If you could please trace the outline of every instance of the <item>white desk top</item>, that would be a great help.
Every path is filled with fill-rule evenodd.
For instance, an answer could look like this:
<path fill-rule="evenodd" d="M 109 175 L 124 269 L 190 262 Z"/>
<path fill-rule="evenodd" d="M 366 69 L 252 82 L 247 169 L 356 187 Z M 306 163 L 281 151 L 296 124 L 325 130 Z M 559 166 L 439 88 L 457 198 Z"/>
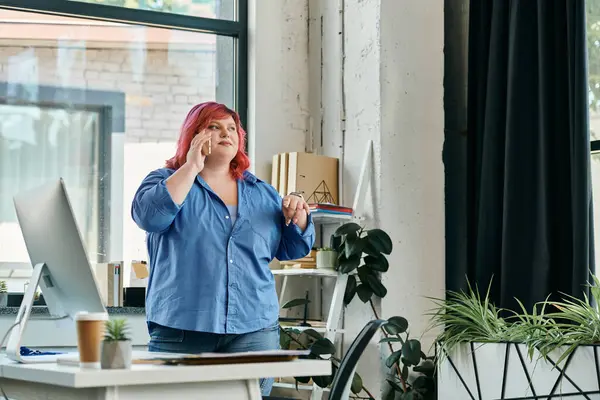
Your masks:
<path fill-rule="evenodd" d="M 331 362 L 324 360 L 301 360 L 282 362 L 217 365 L 193 366 L 170 366 L 137 364 L 126 370 L 92 370 L 52 363 L 44 364 L 20 364 L 4 360 L 0 364 L 0 373 L 3 378 L 43 383 L 74 388 L 118 386 L 170 383 L 197 382 L 254 379 L 268 377 L 331 375 Z"/>

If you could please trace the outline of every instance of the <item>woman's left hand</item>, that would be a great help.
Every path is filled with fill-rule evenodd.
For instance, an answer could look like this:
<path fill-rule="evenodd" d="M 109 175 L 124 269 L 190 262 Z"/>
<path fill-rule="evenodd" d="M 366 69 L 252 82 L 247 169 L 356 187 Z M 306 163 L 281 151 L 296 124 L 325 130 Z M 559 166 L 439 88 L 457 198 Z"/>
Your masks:
<path fill-rule="evenodd" d="M 298 194 L 289 194 L 283 198 L 282 203 L 282 208 L 285 219 L 286 226 L 291 222 L 298 225 L 301 229 L 305 229 L 307 221 L 307 216 L 310 212 L 310 208 L 302 196 Z"/>

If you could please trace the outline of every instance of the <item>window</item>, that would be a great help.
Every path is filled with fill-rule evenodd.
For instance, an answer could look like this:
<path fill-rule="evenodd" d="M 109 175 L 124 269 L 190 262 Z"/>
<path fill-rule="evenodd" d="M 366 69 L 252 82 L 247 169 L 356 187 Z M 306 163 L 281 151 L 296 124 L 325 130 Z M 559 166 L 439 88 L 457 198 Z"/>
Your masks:
<path fill-rule="evenodd" d="M 187 1 L 133 1 L 101 0 L 86 2 L 73 0 L 78 6 L 64 6 L 72 1 L 37 0 L 17 0 L 18 9 L 0 5 L 0 194 L 0 276 L 13 269 L 30 272 L 31 267 L 15 214 L 12 198 L 16 193 L 60 177 L 64 179 L 92 264 L 113 261 L 124 261 L 126 284 L 131 260 L 147 260 L 145 234 L 131 221 L 130 210 L 132 198 L 143 177 L 152 170 L 164 166 L 165 160 L 173 155 L 181 123 L 192 106 L 202 101 L 216 100 L 238 110 L 244 123 L 246 119 L 246 68 L 245 21 L 220 20 L 215 10 L 229 1 L 231 10 L 235 0 Z M 22 290 L 27 273 L 22 280 L 9 280 L 9 290 Z M 238 0 L 234 15 L 244 16 L 245 0 Z M 209 8 L 213 14 L 197 16 Z M 159 3 L 168 8 L 151 8 Z"/>
<path fill-rule="evenodd" d="M 213 18 L 232 20 L 236 17 L 235 0 L 70 0 L 76 1 L 124 7 L 136 9 L 157 11 L 187 15 L 198 17 Z"/>
<path fill-rule="evenodd" d="M 587 16 L 586 23 L 588 50 L 588 68 L 590 129 L 591 147 L 592 151 L 591 162 L 592 184 L 594 204 L 594 244 L 596 260 L 595 265 L 600 267 L 600 0 L 586 0 Z"/>

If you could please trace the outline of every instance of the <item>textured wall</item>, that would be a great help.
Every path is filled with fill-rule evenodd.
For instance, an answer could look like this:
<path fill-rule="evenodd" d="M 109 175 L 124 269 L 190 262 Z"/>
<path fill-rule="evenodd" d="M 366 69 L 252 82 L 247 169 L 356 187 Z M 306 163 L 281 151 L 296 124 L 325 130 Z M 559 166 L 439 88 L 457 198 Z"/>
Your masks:
<path fill-rule="evenodd" d="M 0 81 L 71 87 L 125 92 L 126 96 L 126 123 L 125 133 L 127 142 L 168 141 L 176 140 L 182 122 L 191 106 L 202 101 L 213 100 L 215 96 L 215 51 L 196 52 L 153 49 L 142 50 L 118 49 L 86 49 L 70 47 L 33 47 L 9 46 L 0 48 Z M 36 74 L 18 74 L 19 64 L 35 65 Z"/>

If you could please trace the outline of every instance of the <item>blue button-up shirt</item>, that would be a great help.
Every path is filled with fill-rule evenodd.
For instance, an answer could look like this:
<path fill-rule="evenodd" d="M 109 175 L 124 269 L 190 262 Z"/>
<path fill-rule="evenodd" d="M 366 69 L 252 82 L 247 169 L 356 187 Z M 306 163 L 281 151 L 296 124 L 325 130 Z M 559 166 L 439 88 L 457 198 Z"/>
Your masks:
<path fill-rule="evenodd" d="M 199 176 L 181 206 L 175 203 L 166 188 L 165 181 L 175 170 L 162 168 L 152 172 L 145 178 L 135 194 L 132 206 L 132 217 L 139 227 L 147 232 L 150 273 L 146 298 L 147 320 L 165 326 L 179 329 L 217 333 L 248 333 L 272 326 L 278 322 L 279 308 L 274 279 L 268 265 L 273 259 L 286 260 L 301 258 L 309 254 L 315 239 L 314 225 L 310 216 L 304 232 L 292 223 L 286 226 L 282 212 L 282 199 L 273 187 L 247 172 L 238 182 L 238 207 L 236 222 L 232 223 L 227 207 Z"/>

